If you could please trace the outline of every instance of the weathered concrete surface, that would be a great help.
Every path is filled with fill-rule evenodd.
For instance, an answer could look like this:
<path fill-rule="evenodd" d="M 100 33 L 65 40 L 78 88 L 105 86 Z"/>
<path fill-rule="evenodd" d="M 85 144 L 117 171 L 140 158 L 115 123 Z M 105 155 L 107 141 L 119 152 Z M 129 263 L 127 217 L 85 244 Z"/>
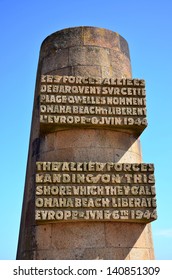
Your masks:
<path fill-rule="evenodd" d="M 100 161 L 105 162 L 110 161 L 132 163 L 138 163 L 142 161 L 139 138 L 138 140 L 136 136 L 122 132 L 98 129 L 71 129 L 48 134 L 44 136 L 40 136 L 39 131 L 39 123 L 38 98 L 40 75 L 45 74 L 71 75 L 103 77 L 126 78 L 131 78 L 131 70 L 128 46 L 127 42 L 117 33 L 102 28 L 86 27 L 76 27 L 62 30 L 51 35 L 44 40 L 41 48 L 38 69 L 32 122 L 26 179 L 18 249 L 17 255 L 17 259 L 153 259 L 154 257 L 151 229 L 151 225 L 129 223 L 107 222 L 72 222 L 43 225 L 36 225 L 34 217 L 34 195 L 35 191 L 34 186 L 35 161 Z"/>

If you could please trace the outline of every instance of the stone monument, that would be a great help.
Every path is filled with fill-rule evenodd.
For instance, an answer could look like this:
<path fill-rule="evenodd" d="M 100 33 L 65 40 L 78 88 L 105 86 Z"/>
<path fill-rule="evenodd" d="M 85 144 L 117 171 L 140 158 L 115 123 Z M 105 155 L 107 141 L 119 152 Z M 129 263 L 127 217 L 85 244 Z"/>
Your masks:
<path fill-rule="evenodd" d="M 127 41 L 117 33 L 102 28 L 88 27 L 77 27 L 62 30 L 54 33 L 45 39 L 41 47 L 36 84 L 27 168 L 19 239 L 18 246 L 17 259 L 121 259 L 154 259 L 154 254 L 150 221 L 156 220 L 156 201 L 154 171 L 154 165 L 150 163 L 143 163 L 142 159 L 139 136 L 147 126 L 146 109 L 146 97 L 145 80 L 132 78 L 129 51 Z"/>

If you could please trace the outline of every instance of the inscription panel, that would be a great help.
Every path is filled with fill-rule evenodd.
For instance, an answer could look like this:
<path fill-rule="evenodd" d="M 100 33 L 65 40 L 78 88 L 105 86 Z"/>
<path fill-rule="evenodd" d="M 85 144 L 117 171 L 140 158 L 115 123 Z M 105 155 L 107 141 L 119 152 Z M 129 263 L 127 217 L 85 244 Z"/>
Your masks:
<path fill-rule="evenodd" d="M 147 125 L 146 112 L 146 98 L 145 81 L 137 79 L 117 79 L 107 78 L 105 79 L 97 78 L 75 77 L 71 76 L 41 75 L 40 94 L 40 117 L 41 131 L 44 132 L 67 128 L 73 126 L 92 127 L 96 128 L 123 129 L 136 132 L 139 135 Z"/>
<path fill-rule="evenodd" d="M 135 222 L 149 223 L 157 218 L 156 209 L 155 181 L 154 176 L 154 164 L 121 164 L 110 162 L 106 163 L 98 162 L 36 162 L 36 174 L 35 178 L 36 182 L 35 199 L 35 218 L 37 222 L 79 221 L 112 221 Z"/>

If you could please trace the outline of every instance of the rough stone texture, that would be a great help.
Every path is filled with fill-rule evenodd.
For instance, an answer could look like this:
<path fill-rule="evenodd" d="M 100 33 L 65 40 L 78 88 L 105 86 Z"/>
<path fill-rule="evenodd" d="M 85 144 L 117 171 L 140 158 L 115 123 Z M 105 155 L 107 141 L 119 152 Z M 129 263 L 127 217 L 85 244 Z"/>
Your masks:
<path fill-rule="evenodd" d="M 36 225 L 34 217 L 34 184 L 35 164 L 36 160 L 45 161 L 100 161 L 105 162 L 110 161 L 132 163 L 139 163 L 142 161 L 140 145 L 140 141 L 136 136 L 122 132 L 99 129 L 70 129 L 40 136 L 39 131 L 39 106 L 38 99 L 40 76 L 42 74 L 75 75 L 84 76 L 126 78 L 131 78 L 131 70 L 128 46 L 127 42 L 117 33 L 105 29 L 92 27 L 77 27 L 62 30 L 55 33 L 46 38 L 41 47 L 38 69 L 30 140 L 24 197 L 17 256 L 17 259 L 128 259 L 153 259 L 154 257 L 151 229 L 151 225 L 116 222 L 59 222 L 55 224 Z"/>
<path fill-rule="evenodd" d="M 139 140 L 137 140 L 130 134 L 120 132 L 105 130 L 83 129 L 74 129 L 72 130 L 66 130 L 49 134 L 41 138 L 40 149 L 38 156 L 40 161 L 46 161 L 46 159 L 53 161 L 72 161 L 98 161 L 102 162 L 109 161 L 121 162 L 132 163 L 132 162 L 139 163 L 141 159 L 140 152 L 140 145 Z M 105 148 L 106 150 L 106 160 L 105 157 Z"/>

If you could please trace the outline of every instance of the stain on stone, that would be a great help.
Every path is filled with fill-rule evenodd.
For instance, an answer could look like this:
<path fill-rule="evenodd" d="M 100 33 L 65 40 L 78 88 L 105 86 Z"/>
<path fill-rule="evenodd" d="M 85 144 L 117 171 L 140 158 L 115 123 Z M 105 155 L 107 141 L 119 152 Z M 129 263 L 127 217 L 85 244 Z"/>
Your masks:
<path fill-rule="evenodd" d="M 37 138 L 33 141 L 32 146 L 32 156 L 39 154 L 40 144 L 40 138 Z"/>
<path fill-rule="evenodd" d="M 120 42 L 120 46 L 121 52 L 123 52 L 130 60 L 130 55 L 128 45 L 125 39 L 121 36 L 119 36 Z"/>

